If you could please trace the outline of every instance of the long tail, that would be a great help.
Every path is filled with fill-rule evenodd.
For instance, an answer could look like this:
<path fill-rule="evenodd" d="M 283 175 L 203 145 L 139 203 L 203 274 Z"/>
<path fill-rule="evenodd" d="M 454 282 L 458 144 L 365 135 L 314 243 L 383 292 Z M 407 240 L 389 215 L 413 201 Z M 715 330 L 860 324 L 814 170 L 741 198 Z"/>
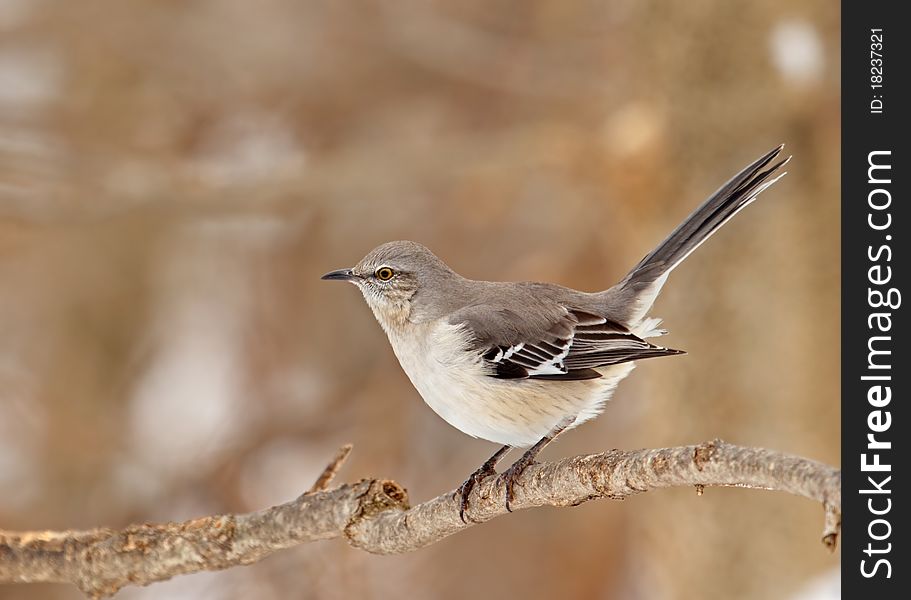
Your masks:
<path fill-rule="evenodd" d="M 614 318 L 630 327 L 639 323 L 651 307 L 670 272 L 738 212 L 756 199 L 759 194 L 787 173 L 777 171 L 789 161 L 790 156 L 769 166 L 784 148 L 783 143 L 748 166 L 730 180 L 687 217 L 668 237 L 646 256 L 616 285 L 605 292 L 607 303 Z"/>

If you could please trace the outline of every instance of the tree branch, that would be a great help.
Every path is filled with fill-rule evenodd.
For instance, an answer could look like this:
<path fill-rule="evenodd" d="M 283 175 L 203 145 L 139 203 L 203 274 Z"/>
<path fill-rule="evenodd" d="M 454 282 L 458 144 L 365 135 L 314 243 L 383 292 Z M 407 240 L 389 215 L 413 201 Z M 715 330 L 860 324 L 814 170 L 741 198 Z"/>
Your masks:
<path fill-rule="evenodd" d="M 291 502 L 248 514 L 210 516 L 179 523 L 132 525 L 120 531 L 105 529 L 86 531 L 0 532 L 0 582 L 71 582 L 93 599 L 112 595 L 126 585 L 145 585 L 183 574 L 253 563 L 279 550 L 307 542 L 342 537 L 352 545 L 372 553 L 391 554 L 417 550 L 474 525 L 506 514 L 503 484 L 496 478 L 488 478 L 472 492 L 469 513 L 474 523 L 464 524 L 459 517 L 459 503 L 452 491 L 410 508 L 405 489 L 393 481 L 373 479 L 326 489 L 351 450 L 343 447 L 310 490 Z M 514 510 L 545 506 L 573 506 L 598 498 L 620 499 L 649 490 L 678 486 L 695 486 L 699 494 L 705 486 L 729 486 L 783 491 L 821 502 L 825 510 L 823 541 L 830 550 L 835 548 L 841 520 L 840 471 L 818 462 L 769 450 L 740 447 L 716 440 L 698 445 L 663 449 L 627 451 L 614 450 L 600 454 L 574 457 L 529 467 L 517 483 Z"/>

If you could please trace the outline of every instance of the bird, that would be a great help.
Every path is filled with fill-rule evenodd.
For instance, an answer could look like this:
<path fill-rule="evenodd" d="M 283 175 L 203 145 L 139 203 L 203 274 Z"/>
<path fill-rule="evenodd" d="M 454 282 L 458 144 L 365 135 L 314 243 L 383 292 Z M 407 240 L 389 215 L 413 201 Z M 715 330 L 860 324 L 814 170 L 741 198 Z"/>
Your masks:
<path fill-rule="evenodd" d="M 459 500 L 459 518 L 467 523 L 470 493 L 486 478 L 497 474 L 496 465 L 512 449 L 526 449 L 522 456 L 501 474 L 507 511 L 512 511 L 517 480 L 544 447 L 561 434 L 599 415 L 620 381 L 632 371 L 635 361 L 684 354 L 681 350 L 663 347 L 646 340 L 665 334 L 660 319 L 647 315 L 670 273 L 715 232 L 785 174 L 782 168 L 792 157 L 780 159 L 783 143 L 747 166 L 703 202 L 686 219 L 613 286 L 593 294 L 550 283 L 481 281 L 460 276 L 425 246 L 413 241 L 390 241 L 373 249 L 353 267 L 327 272 L 321 279 L 354 283 L 385 332 L 400 365 L 427 405 L 450 425 L 471 436 L 500 444 L 501 448 L 467 478 L 455 493 Z"/>

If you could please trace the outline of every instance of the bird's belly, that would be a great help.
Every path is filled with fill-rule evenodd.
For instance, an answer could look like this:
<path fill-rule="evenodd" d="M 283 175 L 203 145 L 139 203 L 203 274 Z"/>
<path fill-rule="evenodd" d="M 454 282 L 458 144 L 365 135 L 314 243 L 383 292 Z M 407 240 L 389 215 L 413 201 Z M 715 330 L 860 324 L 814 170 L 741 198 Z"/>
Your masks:
<path fill-rule="evenodd" d="M 499 379 L 489 375 L 480 358 L 464 349 L 467 344 L 460 329 L 445 324 L 421 336 L 390 336 L 390 341 L 403 369 L 428 406 L 447 422 L 468 435 L 515 447 L 527 447 L 541 439 L 559 422 L 569 416 L 577 417 L 571 428 L 598 415 L 619 381 L 632 370 L 632 362 L 603 369 L 603 378 L 579 381 L 553 381 L 529 379 Z"/>

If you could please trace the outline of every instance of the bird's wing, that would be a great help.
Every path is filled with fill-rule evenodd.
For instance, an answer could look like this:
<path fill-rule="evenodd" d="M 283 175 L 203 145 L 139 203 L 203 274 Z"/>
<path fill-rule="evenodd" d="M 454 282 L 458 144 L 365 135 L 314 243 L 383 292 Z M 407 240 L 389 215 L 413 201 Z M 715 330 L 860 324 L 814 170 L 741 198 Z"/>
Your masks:
<path fill-rule="evenodd" d="M 451 316 L 450 323 L 467 327 L 472 336 L 472 347 L 491 368 L 490 375 L 497 378 L 512 379 L 528 378 L 566 380 L 594 379 L 601 376 L 597 368 L 641 359 L 680 354 L 684 352 L 650 344 L 632 333 L 625 327 L 604 317 L 577 309 L 560 306 L 550 318 L 537 318 L 532 321 L 512 310 L 485 305 L 468 307 Z"/>

